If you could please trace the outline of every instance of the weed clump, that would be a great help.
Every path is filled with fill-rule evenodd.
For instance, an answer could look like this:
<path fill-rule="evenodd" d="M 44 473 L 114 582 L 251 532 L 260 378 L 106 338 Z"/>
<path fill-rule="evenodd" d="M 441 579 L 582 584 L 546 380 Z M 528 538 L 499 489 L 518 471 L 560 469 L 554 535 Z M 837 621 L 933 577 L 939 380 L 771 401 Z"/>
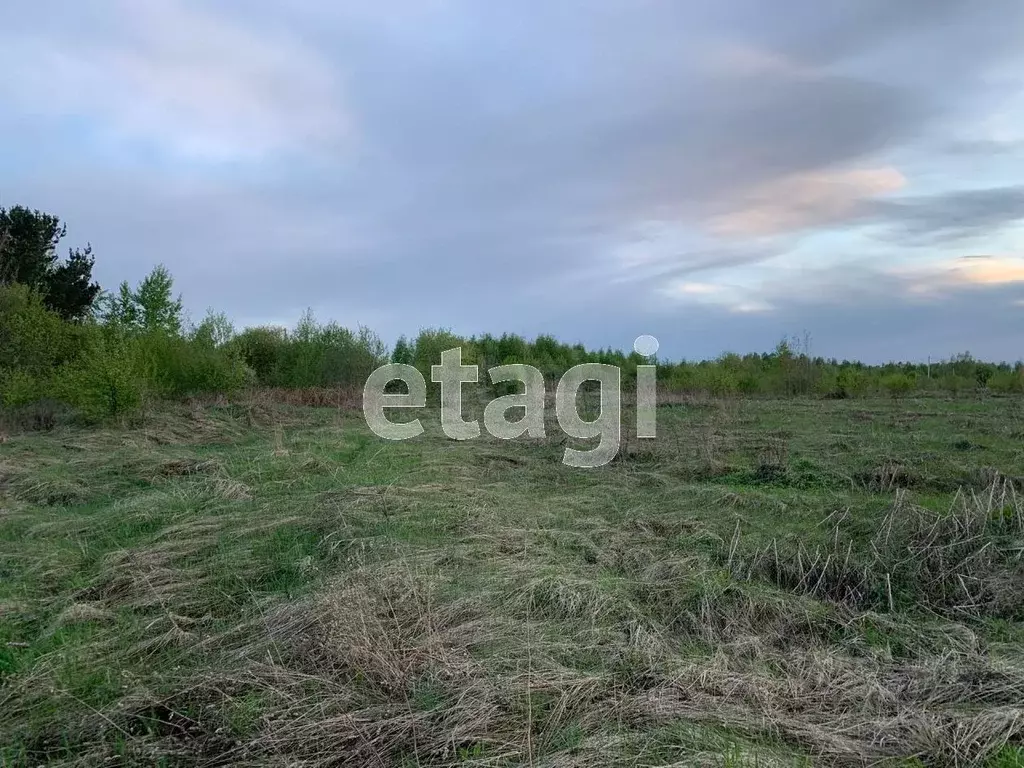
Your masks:
<path fill-rule="evenodd" d="M 738 527 L 728 554 L 729 570 L 744 579 L 762 578 L 786 590 L 862 609 L 894 611 L 898 608 L 926 609 L 944 616 L 978 618 L 985 616 L 1016 618 L 1024 616 L 1024 566 L 1018 556 L 1024 532 L 1024 504 L 1011 483 L 1005 481 L 993 485 L 985 492 L 961 491 L 956 495 L 949 511 L 943 514 L 910 504 L 901 492 L 866 550 L 844 536 L 837 524 L 828 546 L 807 547 L 801 542 L 789 547 L 776 540 L 759 549 L 744 553 Z"/>

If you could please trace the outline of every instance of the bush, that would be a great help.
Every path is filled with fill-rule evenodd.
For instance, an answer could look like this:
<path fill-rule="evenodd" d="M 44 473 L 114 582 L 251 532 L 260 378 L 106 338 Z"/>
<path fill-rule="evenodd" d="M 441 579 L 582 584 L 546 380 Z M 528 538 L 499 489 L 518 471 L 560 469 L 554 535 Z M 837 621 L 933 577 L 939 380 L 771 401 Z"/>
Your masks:
<path fill-rule="evenodd" d="M 827 398 L 836 399 L 846 399 L 864 396 L 869 387 L 869 381 L 867 376 L 862 372 L 849 368 L 830 371 L 820 377 L 816 386 L 816 391 Z"/>
<path fill-rule="evenodd" d="M 669 391 L 680 392 L 691 392 L 696 389 L 696 372 L 692 365 L 684 362 L 676 365 L 668 367 L 667 371 L 663 373 L 659 369 L 659 384 L 664 381 L 666 387 Z"/>
<path fill-rule="evenodd" d="M 27 405 L 45 397 L 52 388 L 52 381 L 48 378 L 42 378 L 22 369 L 0 371 L 0 404 L 6 407 L 17 407 Z"/>
<path fill-rule="evenodd" d="M 235 350 L 242 360 L 253 372 L 260 383 L 269 386 L 280 386 L 282 377 L 281 368 L 284 349 L 288 342 L 288 333 L 285 328 L 264 326 L 246 329 L 229 342 L 229 346 Z"/>
<path fill-rule="evenodd" d="M 362 386 L 372 371 L 387 359 L 386 348 L 373 332 L 361 325 L 355 333 L 335 323 L 319 324 L 308 311 L 291 332 L 279 327 L 260 327 L 247 329 L 233 339 L 228 345 L 254 374 L 256 381 L 264 386 L 298 388 L 315 387 Z"/>
<path fill-rule="evenodd" d="M 909 375 L 900 373 L 898 374 L 891 374 L 882 378 L 881 383 L 883 389 L 889 393 L 891 397 L 896 398 L 902 397 L 910 393 L 915 387 L 915 378 Z"/>
<path fill-rule="evenodd" d="M 955 396 L 965 392 L 973 391 L 976 386 L 976 379 L 951 373 L 940 378 L 939 383 L 940 388 Z"/>
<path fill-rule="evenodd" d="M 429 384 L 431 380 L 431 366 L 440 365 L 442 352 L 458 347 L 462 347 L 462 365 L 469 365 L 477 362 L 475 345 L 446 329 L 422 329 L 418 335 L 414 345 L 414 364 Z M 534 354 L 519 360 L 508 360 L 512 362 L 533 364 L 547 375 L 554 364 L 547 340 L 541 337 L 542 342 L 540 347 Z"/>
<path fill-rule="evenodd" d="M 160 397 L 175 398 L 214 392 L 231 393 L 247 382 L 246 366 L 230 349 L 214 346 L 202 340 L 192 340 L 158 331 L 139 336 L 132 343 L 137 368 L 149 391 Z"/>
<path fill-rule="evenodd" d="M 714 365 L 701 370 L 698 379 L 699 386 L 713 396 L 720 397 L 735 395 L 739 389 L 739 384 L 735 375 L 730 371 Z"/>
<path fill-rule="evenodd" d="M 852 398 L 864 396 L 869 386 L 869 380 L 862 372 L 852 369 L 842 369 L 837 377 L 837 391 L 841 393 L 844 398 Z"/>
<path fill-rule="evenodd" d="M 1024 366 L 1011 371 L 1000 371 L 991 376 L 987 383 L 988 388 L 993 392 L 1004 394 L 1018 393 L 1024 393 Z"/>
<path fill-rule="evenodd" d="M 11 385 L 16 385 L 12 377 L 16 371 L 20 383 L 27 381 L 26 376 L 38 382 L 49 379 L 57 366 L 74 359 L 82 351 L 84 328 L 65 322 L 58 314 L 46 308 L 43 296 L 22 284 L 0 285 L 0 378 L 8 380 Z"/>
<path fill-rule="evenodd" d="M 281 385 L 293 387 L 313 387 L 362 386 L 374 369 L 386 360 L 386 348 L 368 328 L 360 327 L 356 333 L 335 323 L 319 324 L 309 311 L 297 325 L 295 331 L 288 335 L 281 351 L 278 370 Z"/>
<path fill-rule="evenodd" d="M 737 382 L 737 390 L 744 395 L 754 395 L 758 393 L 762 390 L 763 382 L 753 373 L 744 373 L 739 378 Z"/>
<path fill-rule="evenodd" d="M 91 336 L 89 349 L 77 362 L 64 366 L 58 373 L 54 391 L 58 398 L 79 410 L 87 420 L 97 421 L 109 417 L 118 417 L 130 414 L 140 408 L 144 400 L 145 384 L 139 369 L 139 360 L 133 339 L 110 334 L 98 329 Z"/>

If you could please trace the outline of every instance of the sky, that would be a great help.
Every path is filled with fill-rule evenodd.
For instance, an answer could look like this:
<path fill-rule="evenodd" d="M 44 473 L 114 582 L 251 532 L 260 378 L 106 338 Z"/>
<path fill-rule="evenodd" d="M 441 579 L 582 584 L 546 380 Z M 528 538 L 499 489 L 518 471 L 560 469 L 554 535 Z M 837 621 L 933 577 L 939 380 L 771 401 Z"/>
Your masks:
<path fill-rule="evenodd" d="M 386 342 L 424 327 L 446 327 L 463 334 L 514 332 L 626 349 L 643 333 L 659 338 L 662 357 L 691 359 L 770 349 L 783 337 L 808 337 L 812 354 L 870 361 L 937 359 L 966 351 L 987 359 L 1024 359 L 1024 4 L 1018 0 L 553 0 L 546 2 L 311 0 L 40 0 L 5 5 L 0 33 L 0 206 L 20 204 L 58 214 L 68 225 L 67 245 L 93 244 L 100 284 L 137 283 L 156 263 L 166 263 L 196 321 L 212 306 L 240 324 L 293 324 L 308 307 L 321 319 L 371 326 Z"/>

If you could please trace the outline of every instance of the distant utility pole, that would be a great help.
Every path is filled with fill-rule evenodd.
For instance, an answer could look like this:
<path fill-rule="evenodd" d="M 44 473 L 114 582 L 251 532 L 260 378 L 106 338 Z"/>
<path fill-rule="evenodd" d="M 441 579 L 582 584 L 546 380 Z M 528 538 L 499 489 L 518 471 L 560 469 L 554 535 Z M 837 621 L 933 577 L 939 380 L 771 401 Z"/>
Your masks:
<path fill-rule="evenodd" d="M 927 378 L 931 379 L 930 378 L 930 355 L 928 356 L 927 371 Z"/>

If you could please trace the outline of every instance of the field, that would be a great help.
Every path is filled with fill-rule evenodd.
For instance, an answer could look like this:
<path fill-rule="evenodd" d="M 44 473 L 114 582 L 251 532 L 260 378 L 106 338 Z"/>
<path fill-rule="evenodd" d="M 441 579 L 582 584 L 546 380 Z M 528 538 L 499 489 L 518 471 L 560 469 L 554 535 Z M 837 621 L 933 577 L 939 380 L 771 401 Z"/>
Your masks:
<path fill-rule="evenodd" d="M 596 471 L 561 465 L 565 438 L 553 423 L 546 440 L 446 440 L 431 415 L 421 438 L 393 444 L 370 435 L 359 411 L 289 406 L 262 401 L 161 407 L 136 426 L 12 434 L 0 447 L 0 765 L 328 766 L 781 766 L 849 764 L 1024 766 L 1024 402 L 1017 398 L 906 399 L 902 400 L 692 400 L 659 407 L 657 440 L 626 439 L 617 461 Z"/>

